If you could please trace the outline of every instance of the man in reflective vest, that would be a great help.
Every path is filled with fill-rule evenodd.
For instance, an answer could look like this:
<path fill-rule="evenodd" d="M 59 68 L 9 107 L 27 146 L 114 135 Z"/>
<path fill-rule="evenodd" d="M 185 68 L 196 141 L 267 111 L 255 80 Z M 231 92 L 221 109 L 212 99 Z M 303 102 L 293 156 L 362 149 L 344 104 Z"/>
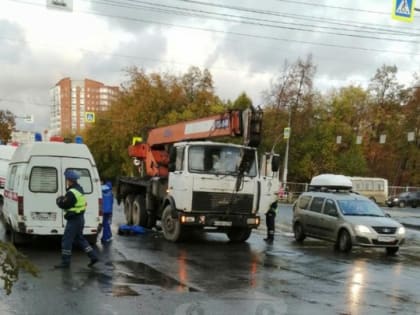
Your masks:
<path fill-rule="evenodd" d="M 70 268 L 72 249 L 73 243 L 81 247 L 87 254 L 90 259 L 89 267 L 93 266 L 99 260 L 93 249 L 84 237 L 83 235 L 84 221 L 84 213 L 86 209 L 86 201 L 83 193 L 83 188 L 79 185 L 77 181 L 80 177 L 78 173 L 72 170 L 66 170 L 64 174 L 66 181 L 66 194 L 57 198 L 56 205 L 65 211 L 64 217 L 67 221 L 62 239 L 61 247 L 62 249 L 62 256 L 61 263 L 54 268 Z"/>
<path fill-rule="evenodd" d="M 265 215 L 266 217 L 267 237 L 263 239 L 269 244 L 272 244 L 274 240 L 275 228 L 275 221 L 276 213 L 278 205 L 277 200 L 270 204 L 270 206 Z"/>

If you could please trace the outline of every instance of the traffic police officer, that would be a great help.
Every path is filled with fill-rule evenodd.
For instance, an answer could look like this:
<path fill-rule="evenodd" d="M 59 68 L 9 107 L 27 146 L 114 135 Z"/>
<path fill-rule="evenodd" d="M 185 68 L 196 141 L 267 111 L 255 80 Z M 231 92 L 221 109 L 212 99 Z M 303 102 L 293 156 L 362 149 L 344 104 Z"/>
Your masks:
<path fill-rule="evenodd" d="M 265 241 L 270 244 L 272 244 L 274 240 L 275 226 L 275 221 L 276 213 L 278 205 L 277 200 L 270 204 L 270 206 L 265 215 L 266 215 L 267 236 L 264 240 Z"/>
<path fill-rule="evenodd" d="M 67 221 L 62 239 L 61 247 L 62 249 L 62 255 L 61 264 L 54 266 L 57 268 L 69 268 L 70 266 L 73 242 L 80 246 L 87 254 L 90 259 L 89 267 L 93 266 L 99 260 L 93 249 L 84 237 L 83 235 L 84 221 L 84 213 L 86 209 L 86 201 L 83 193 L 83 189 L 77 182 L 80 176 L 77 172 L 70 170 L 66 170 L 64 174 L 66 181 L 66 194 L 57 198 L 56 205 L 65 211 L 64 217 Z"/>

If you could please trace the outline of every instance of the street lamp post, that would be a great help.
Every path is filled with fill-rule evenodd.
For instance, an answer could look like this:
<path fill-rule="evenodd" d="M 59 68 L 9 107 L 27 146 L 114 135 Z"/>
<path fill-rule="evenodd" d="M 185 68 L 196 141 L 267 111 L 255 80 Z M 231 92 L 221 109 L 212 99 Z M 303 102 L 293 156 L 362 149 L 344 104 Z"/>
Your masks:
<path fill-rule="evenodd" d="M 296 96 L 296 99 L 294 104 L 289 104 L 288 123 L 288 133 L 287 138 L 285 155 L 284 162 L 284 166 L 282 180 L 282 184 L 285 189 L 287 184 L 288 166 L 289 148 L 290 144 L 291 126 L 292 107 L 293 105 L 297 107 L 301 93 L 302 88 L 305 77 L 305 69 L 302 69 L 302 71 L 298 88 Z"/>
<path fill-rule="evenodd" d="M 287 182 L 288 164 L 289 149 L 290 139 L 291 121 L 291 106 L 289 106 L 288 120 L 288 124 L 287 126 L 288 130 L 288 134 L 286 144 L 285 156 L 284 161 L 284 167 L 282 177 L 282 179 L 283 186 L 284 188 Z"/>

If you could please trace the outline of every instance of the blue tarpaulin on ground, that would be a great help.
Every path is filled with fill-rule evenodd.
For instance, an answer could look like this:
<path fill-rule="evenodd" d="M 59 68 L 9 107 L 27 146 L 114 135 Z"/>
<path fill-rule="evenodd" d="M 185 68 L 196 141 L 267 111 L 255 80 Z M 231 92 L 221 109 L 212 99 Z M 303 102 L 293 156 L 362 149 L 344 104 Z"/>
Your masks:
<path fill-rule="evenodd" d="M 136 234 L 134 235 L 141 234 L 145 234 L 146 232 L 146 231 L 143 227 L 136 225 L 129 225 L 123 224 L 125 225 L 120 225 L 119 228 L 118 233 L 121 234 Z"/>

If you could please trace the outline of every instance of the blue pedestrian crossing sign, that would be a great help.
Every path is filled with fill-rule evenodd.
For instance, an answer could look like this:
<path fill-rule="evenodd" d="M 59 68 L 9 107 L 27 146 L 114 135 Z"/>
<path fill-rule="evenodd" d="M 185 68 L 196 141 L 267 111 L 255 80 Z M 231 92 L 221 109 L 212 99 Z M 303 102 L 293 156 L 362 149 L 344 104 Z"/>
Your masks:
<path fill-rule="evenodd" d="M 415 0 L 393 0 L 393 3 L 392 18 L 401 21 L 408 22 L 412 22 L 413 18 L 414 18 L 415 4 Z"/>
<path fill-rule="evenodd" d="M 88 123 L 94 123 L 95 121 L 95 113 L 93 112 L 85 112 L 85 122 Z"/>

